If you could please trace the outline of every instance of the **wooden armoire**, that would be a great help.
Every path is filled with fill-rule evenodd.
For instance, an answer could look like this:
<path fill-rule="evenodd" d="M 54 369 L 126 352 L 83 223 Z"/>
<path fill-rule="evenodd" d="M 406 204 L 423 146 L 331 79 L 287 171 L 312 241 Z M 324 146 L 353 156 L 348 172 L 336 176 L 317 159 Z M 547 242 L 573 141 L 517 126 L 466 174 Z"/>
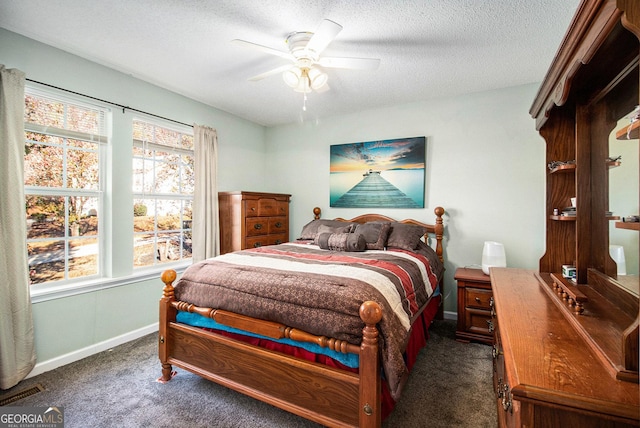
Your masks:
<path fill-rule="evenodd" d="M 546 185 L 546 248 L 537 272 L 504 268 L 491 270 L 495 335 L 494 360 L 494 381 L 500 426 L 555 427 L 624 427 L 640 425 L 640 390 L 638 384 L 639 310 L 638 275 L 618 277 L 616 265 L 609 252 L 609 230 L 612 223 L 631 233 L 639 234 L 637 225 L 626 223 L 609 212 L 609 175 L 613 169 L 635 164 L 637 178 L 638 159 L 612 160 L 609 150 L 610 137 L 614 134 L 626 144 L 637 144 L 639 120 L 631 114 L 640 103 L 640 0 L 582 0 L 530 110 L 546 148 Z M 576 266 L 575 281 L 563 274 L 563 266 Z M 630 116 L 628 124 L 618 136 L 615 129 L 619 120 Z M 576 197 L 575 213 L 566 209 Z M 630 187 L 635 194 L 639 184 L 635 181 Z"/>

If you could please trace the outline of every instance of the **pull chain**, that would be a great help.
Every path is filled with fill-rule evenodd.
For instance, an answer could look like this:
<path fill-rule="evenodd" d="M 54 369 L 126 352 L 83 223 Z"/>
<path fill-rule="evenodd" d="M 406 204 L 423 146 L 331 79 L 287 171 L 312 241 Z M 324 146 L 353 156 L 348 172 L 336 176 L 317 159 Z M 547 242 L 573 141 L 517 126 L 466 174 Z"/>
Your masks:
<path fill-rule="evenodd" d="M 307 95 L 305 91 L 303 98 L 303 111 L 306 111 L 306 107 Z"/>

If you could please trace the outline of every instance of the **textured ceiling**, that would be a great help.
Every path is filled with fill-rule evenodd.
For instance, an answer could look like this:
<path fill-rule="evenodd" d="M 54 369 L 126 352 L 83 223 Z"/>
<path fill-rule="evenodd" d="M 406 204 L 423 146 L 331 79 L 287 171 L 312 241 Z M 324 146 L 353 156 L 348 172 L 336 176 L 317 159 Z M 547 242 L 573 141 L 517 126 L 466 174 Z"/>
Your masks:
<path fill-rule="evenodd" d="M 257 0 L 0 0 L 0 26 L 7 29 L 123 72 L 260 124 L 268 126 L 319 119 L 331 115 L 542 81 L 578 5 L 580 0 L 307 0 L 303 1 Z M 382 64 L 374 71 L 328 69 L 330 91 L 308 95 L 307 112 L 302 112 L 303 95 L 290 89 L 278 74 L 254 83 L 246 79 L 287 63 L 285 59 L 229 43 L 234 39 L 243 39 L 286 52 L 285 37 L 292 31 L 314 31 L 325 17 L 345 27 L 323 53 L 328 56 L 380 58 Z"/>

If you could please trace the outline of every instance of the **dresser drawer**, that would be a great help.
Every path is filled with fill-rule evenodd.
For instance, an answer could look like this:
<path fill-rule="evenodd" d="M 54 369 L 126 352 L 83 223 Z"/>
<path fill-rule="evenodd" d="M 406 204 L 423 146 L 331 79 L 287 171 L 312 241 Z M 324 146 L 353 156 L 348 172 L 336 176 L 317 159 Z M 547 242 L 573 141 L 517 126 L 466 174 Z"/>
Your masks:
<path fill-rule="evenodd" d="M 275 216 L 279 214 L 278 209 L 278 202 L 276 199 L 266 198 L 262 198 L 258 200 L 258 216 Z"/>
<path fill-rule="evenodd" d="M 287 233 L 288 224 L 287 217 L 270 217 L 268 220 L 268 233 L 270 234 Z"/>
<path fill-rule="evenodd" d="M 245 216 L 248 217 L 257 217 L 259 214 L 259 199 L 250 199 L 244 201 L 245 207 Z"/>
<path fill-rule="evenodd" d="M 272 235 L 267 235 L 251 237 L 247 237 L 245 241 L 245 248 L 256 248 L 264 246 L 281 244 L 288 241 L 288 237 L 287 234 L 276 234 Z"/>
<path fill-rule="evenodd" d="M 491 306 L 492 291 L 484 289 L 476 288 L 467 286 L 465 289 L 465 306 L 469 308 L 477 308 L 481 309 L 490 310 Z"/>
<path fill-rule="evenodd" d="M 269 218 L 255 217 L 247 217 L 245 221 L 246 227 L 246 237 L 252 236 L 265 235 L 269 234 Z"/>
<path fill-rule="evenodd" d="M 288 201 L 279 201 L 275 199 L 267 198 L 262 198 L 258 199 L 250 199 L 245 201 L 245 207 L 246 217 L 265 217 L 286 215 L 288 212 Z"/>

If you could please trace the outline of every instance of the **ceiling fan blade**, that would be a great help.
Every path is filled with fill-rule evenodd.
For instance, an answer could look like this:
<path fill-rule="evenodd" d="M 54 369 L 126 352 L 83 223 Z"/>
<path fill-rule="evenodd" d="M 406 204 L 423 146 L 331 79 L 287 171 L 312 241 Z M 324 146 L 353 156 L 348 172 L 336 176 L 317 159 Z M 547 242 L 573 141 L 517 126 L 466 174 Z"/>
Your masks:
<path fill-rule="evenodd" d="M 252 81 L 258 81 L 275 74 L 282 73 L 287 70 L 291 68 L 292 66 L 291 64 L 287 64 L 276 68 L 258 75 L 252 77 L 247 80 Z"/>
<path fill-rule="evenodd" d="M 262 51 L 269 54 L 281 57 L 286 59 L 293 60 L 292 55 L 288 52 L 280 51 L 276 49 L 250 42 L 238 39 L 235 39 L 230 42 L 237 45 Z"/>
<path fill-rule="evenodd" d="M 352 58 L 330 57 L 321 57 L 318 62 L 319 65 L 328 68 L 341 68 L 345 69 L 368 70 L 374 70 L 378 68 L 380 63 L 380 59 L 366 58 Z"/>
<path fill-rule="evenodd" d="M 324 19 L 314 34 L 306 45 L 306 49 L 319 55 L 337 35 L 342 30 L 342 26 L 328 19 Z"/>

